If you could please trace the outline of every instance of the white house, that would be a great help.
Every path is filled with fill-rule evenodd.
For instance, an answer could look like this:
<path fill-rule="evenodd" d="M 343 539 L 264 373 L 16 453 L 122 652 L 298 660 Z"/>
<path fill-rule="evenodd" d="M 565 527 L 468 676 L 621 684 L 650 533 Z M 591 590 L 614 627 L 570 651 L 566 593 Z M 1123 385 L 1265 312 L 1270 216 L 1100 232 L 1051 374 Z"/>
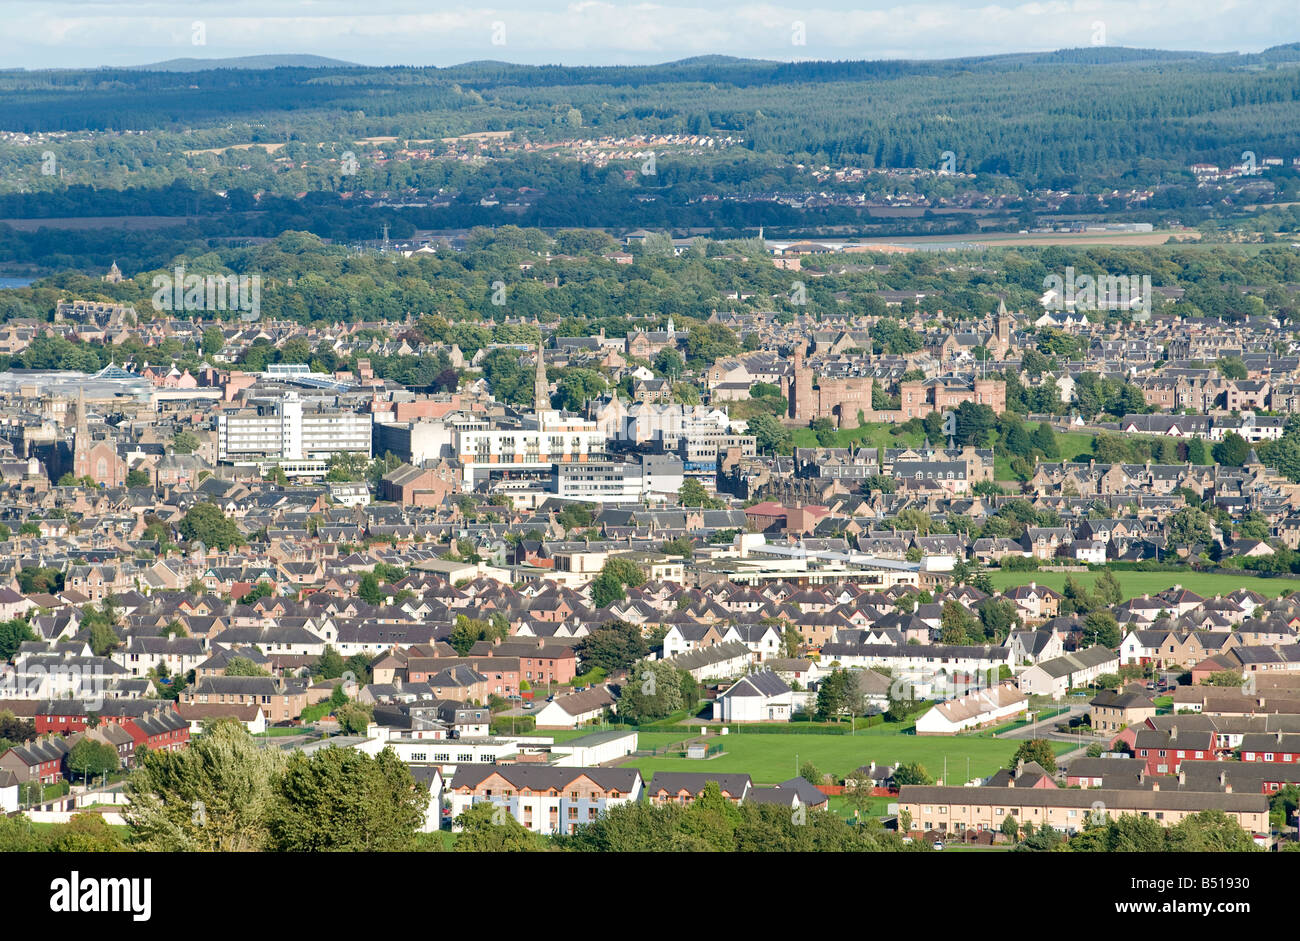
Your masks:
<path fill-rule="evenodd" d="M 1099 540 L 1076 540 L 1068 549 L 1075 560 L 1087 564 L 1105 565 L 1106 561 L 1106 544 Z"/>
<path fill-rule="evenodd" d="M 410 769 L 416 782 L 428 788 L 430 798 L 421 832 L 435 832 L 441 829 L 441 818 L 443 802 L 444 779 L 439 768 L 427 766 L 417 766 Z"/>
<path fill-rule="evenodd" d="M 960 731 L 990 724 L 1026 712 L 1029 697 L 1011 682 L 1007 681 L 991 687 L 974 691 L 962 697 L 938 704 L 916 720 L 916 734 L 953 734 Z"/>
<path fill-rule="evenodd" d="M 743 644 L 738 642 L 718 644 L 700 649 L 668 659 L 674 666 L 691 674 L 695 680 L 702 681 L 727 678 L 744 674 L 754 656 L 753 652 Z"/>
<path fill-rule="evenodd" d="M 35 603 L 13 589 L 3 585 L 0 589 L 0 620 L 11 620 L 39 607 Z"/>
<path fill-rule="evenodd" d="M 1063 640 L 1060 634 L 1052 630 L 1042 630 L 1020 631 L 1013 630 L 1008 635 L 1005 646 L 1011 649 L 1015 664 L 1033 664 L 1061 656 L 1064 652 Z"/>
<path fill-rule="evenodd" d="M 571 729 L 600 719 L 608 708 L 614 705 L 614 697 L 607 687 L 599 686 L 592 689 L 557 696 L 534 713 L 536 724 L 539 728 L 562 728 Z"/>
<path fill-rule="evenodd" d="M 725 722 L 756 722 L 761 721 L 782 722 L 789 721 L 793 708 L 793 694 L 790 686 L 775 673 L 769 670 L 749 674 L 740 679 L 727 690 L 719 695 L 713 704 L 713 719 Z"/>
<path fill-rule="evenodd" d="M 715 626 L 703 624 L 673 624 L 665 633 L 662 643 L 663 651 L 662 656 L 667 660 L 700 648 L 713 645 L 721 641 L 721 636 Z"/>
<path fill-rule="evenodd" d="M 182 676 L 195 669 L 212 655 L 202 639 L 187 637 L 153 637 L 132 635 L 126 645 L 115 650 L 110 655 L 111 659 L 133 676 L 146 676 L 150 671 L 165 665 L 169 675 Z"/>
<path fill-rule="evenodd" d="M 1102 674 L 1119 672 L 1119 657 L 1115 650 L 1098 645 L 1034 665 L 1019 675 L 1017 682 L 1021 691 L 1030 695 L 1063 696 L 1069 689 L 1087 685 Z"/>
<path fill-rule="evenodd" d="M 19 780 L 13 772 L 0 770 L 0 815 L 5 815 L 16 812 L 19 808 Z"/>
<path fill-rule="evenodd" d="M 734 624 L 727 627 L 721 637 L 724 642 L 738 642 L 743 643 L 756 654 L 759 661 L 780 656 L 782 648 L 782 633 L 776 626 L 769 624 Z"/>

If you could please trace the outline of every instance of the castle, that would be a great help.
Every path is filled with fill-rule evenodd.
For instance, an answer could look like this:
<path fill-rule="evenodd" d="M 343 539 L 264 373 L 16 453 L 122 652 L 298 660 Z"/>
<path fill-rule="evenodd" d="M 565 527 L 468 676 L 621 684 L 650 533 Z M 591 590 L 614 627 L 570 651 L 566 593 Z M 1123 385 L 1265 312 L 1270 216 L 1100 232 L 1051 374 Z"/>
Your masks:
<path fill-rule="evenodd" d="M 788 417 L 801 425 L 819 418 L 829 418 L 840 428 L 849 428 L 870 422 L 905 422 L 913 418 L 923 418 L 930 413 L 951 410 L 968 401 L 990 406 L 997 415 L 1006 410 L 1006 384 L 1003 380 L 951 374 L 929 379 L 904 381 L 899 386 L 900 408 L 895 410 L 876 410 L 872 398 L 875 380 L 870 377 L 823 378 L 814 386 L 814 371 L 804 361 L 804 345 L 801 341 L 796 347 L 793 356 L 793 376 L 783 380 L 783 390 L 789 402 Z"/>

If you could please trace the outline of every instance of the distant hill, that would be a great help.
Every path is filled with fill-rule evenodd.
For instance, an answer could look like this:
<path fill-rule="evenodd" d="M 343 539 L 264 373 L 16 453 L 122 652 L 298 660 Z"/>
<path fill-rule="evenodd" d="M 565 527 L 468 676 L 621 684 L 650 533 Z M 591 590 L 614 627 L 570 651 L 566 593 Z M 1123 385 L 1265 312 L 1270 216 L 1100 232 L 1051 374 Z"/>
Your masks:
<path fill-rule="evenodd" d="M 126 67 L 133 70 L 175 72 L 192 72 L 221 69 L 271 69 L 284 67 L 301 68 L 348 68 L 357 67 L 356 63 L 308 54 L 292 54 L 288 55 L 256 55 L 239 57 L 203 59 L 195 58 L 178 58 L 156 63 Z"/>

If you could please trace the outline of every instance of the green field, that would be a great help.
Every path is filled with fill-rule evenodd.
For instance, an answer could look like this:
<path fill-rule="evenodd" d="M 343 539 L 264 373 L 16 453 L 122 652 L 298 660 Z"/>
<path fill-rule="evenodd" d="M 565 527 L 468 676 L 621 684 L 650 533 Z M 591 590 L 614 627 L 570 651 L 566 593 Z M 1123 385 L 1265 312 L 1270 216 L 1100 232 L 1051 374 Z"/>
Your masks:
<path fill-rule="evenodd" d="M 1201 573 L 1189 571 L 1161 571 L 1149 572 L 1113 570 L 1120 584 L 1124 600 L 1143 595 L 1154 595 L 1177 584 L 1206 598 L 1244 588 L 1251 589 L 1267 597 L 1274 597 L 1300 589 L 1300 580 L 1284 578 L 1267 578 L 1243 574 Z M 1079 584 L 1090 586 L 1100 573 L 1095 572 L 991 571 L 993 586 L 1000 590 L 1019 585 L 1034 583 L 1062 592 L 1067 577 L 1071 577 Z"/>
<path fill-rule="evenodd" d="M 835 447 L 866 446 L 881 449 L 890 448 L 919 447 L 925 442 L 925 435 L 920 432 L 902 432 L 897 425 L 886 423 L 870 423 L 856 428 L 836 430 L 835 435 Z M 815 432 L 809 428 L 801 428 L 792 430 L 792 436 L 795 446 L 807 448 L 817 447 L 818 443 Z"/>
<path fill-rule="evenodd" d="M 797 776 L 800 763 L 812 761 L 819 771 L 840 777 L 874 760 L 878 765 L 919 761 L 935 779 L 943 775 L 945 756 L 948 761 L 949 781 L 960 785 L 967 780 L 967 758 L 971 777 L 985 777 L 1007 765 L 1021 742 L 978 738 L 904 735 L 892 732 L 841 736 L 746 733 L 710 738 L 710 743 L 721 741 L 726 753 L 711 759 L 663 758 L 633 758 L 621 763 L 626 767 L 637 767 L 645 778 L 657 771 L 716 773 L 748 773 L 756 784 L 774 784 Z M 1074 744 L 1052 743 L 1058 754 L 1073 750 Z"/>
<path fill-rule="evenodd" d="M 919 447 L 925 443 L 924 432 L 902 432 L 899 425 L 887 423 L 869 423 L 860 427 L 841 429 L 834 432 L 836 447 L 865 446 L 879 448 Z M 1058 432 L 1054 433 L 1062 462 L 1078 461 L 1085 462 L 1092 458 L 1095 431 Z M 995 457 L 995 479 L 1007 489 L 1018 492 L 1020 483 L 1010 469 L 1010 456 L 1000 454 Z M 794 446 L 808 448 L 819 446 L 816 435 L 811 428 L 791 429 Z M 1142 439 L 1148 436 L 1124 436 L 1130 438 Z M 933 445 L 942 446 L 945 442 L 935 441 Z M 1036 423 L 1030 422 L 1029 427 L 1036 427 Z"/>
<path fill-rule="evenodd" d="M 855 815 L 855 809 L 844 796 L 830 796 L 828 800 L 828 809 L 832 812 L 847 820 L 853 819 Z M 888 814 L 889 804 L 897 802 L 897 797 L 871 797 L 866 813 L 867 817 L 882 817 Z"/>
<path fill-rule="evenodd" d="M 1088 462 L 1093 456 L 1093 443 L 1096 431 L 1080 431 L 1062 432 L 1056 431 L 1055 436 L 1061 462 Z M 1020 483 L 1010 469 L 1010 456 L 1000 454 L 995 457 L 995 479 L 1005 487 L 1018 491 Z M 1151 436 L 1137 435 L 1124 435 L 1125 440 L 1149 440 Z M 1035 428 L 1037 423 L 1029 422 L 1026 427 Z"/>
<path fill-rule="evenodd" d="M 649 750 L 664 747 L 688 740 L 691 736 L 678 732 L 638 732 L 638 749 Z M 574 730 L 539 730 L 521 735 L 520 738 L 551 738 L 556 743 L 561 743 L 602 730 L 598 727 L 585 727 Z M 615 726 L 607 726 L 606 730 L 619 728 Z"/>

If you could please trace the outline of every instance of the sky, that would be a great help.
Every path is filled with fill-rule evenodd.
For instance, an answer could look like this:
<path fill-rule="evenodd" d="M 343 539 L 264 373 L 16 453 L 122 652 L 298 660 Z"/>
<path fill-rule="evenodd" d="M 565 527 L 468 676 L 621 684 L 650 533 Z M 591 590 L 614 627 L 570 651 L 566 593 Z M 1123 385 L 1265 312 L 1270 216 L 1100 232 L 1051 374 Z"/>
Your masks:
<path fill-rule="evenodd" d="M 1215 52 L 1251 52 L 1300 39 L 1297 0 L 1046 0 L 1020 3 L 985 0 L 806 0 L 801 4 L 739 0 L 666 0 L 659 2 L 521 0 L 451 3 L 438 0 L 49 0 L 0 0 L 0 68 L 72 68 L 144 64 L 176 58 L 217 58 L 250 55 L 308 53 L 369 65 L 449 65 L 481 59 L 573 65 L 647 64 L 712 54 L 781 60 L 943 58 L 1103 45 Z"/>

